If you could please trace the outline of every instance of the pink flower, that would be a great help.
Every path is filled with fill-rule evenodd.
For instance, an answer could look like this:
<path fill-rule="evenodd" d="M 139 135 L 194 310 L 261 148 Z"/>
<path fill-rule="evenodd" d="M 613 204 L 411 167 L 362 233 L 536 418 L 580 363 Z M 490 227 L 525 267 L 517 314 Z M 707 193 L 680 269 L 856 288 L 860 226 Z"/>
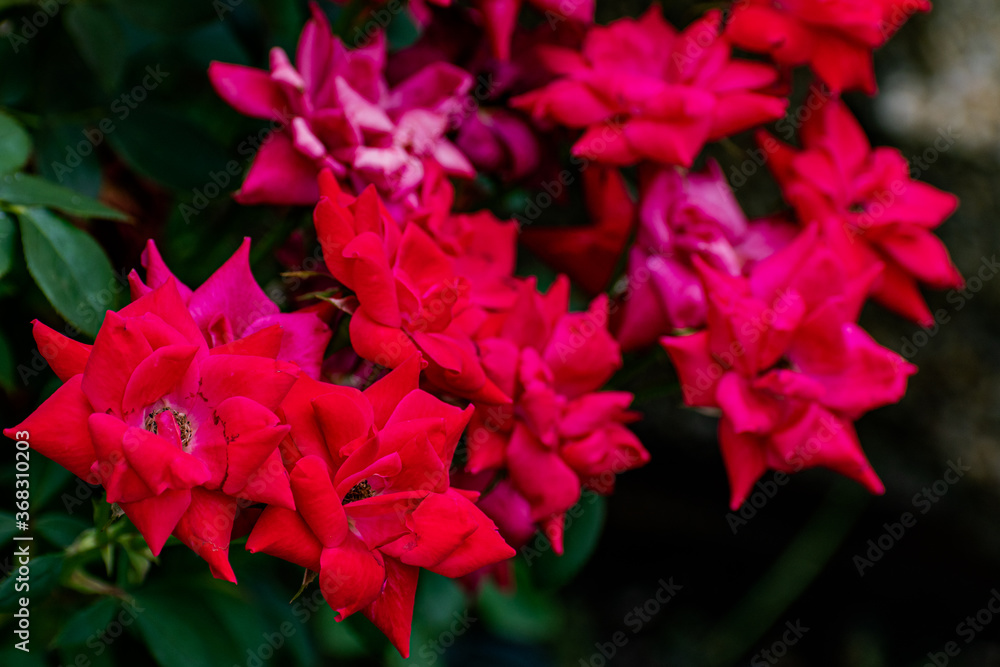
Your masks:
<path fill-rule="evenodd" d="M 457 131 L 456 144 L 480 172 L 498 173 L 504 180 L 516 180 L 534 172 L 539 166 L 541 159 L 538 142 L 528 122 L 522 116 L 503 109 L 489 109 L 481 108 L 465 119 Z"/>
<path fill-rule="evenodd" d="M 273 359 L 283 332 L 276 323 L 245 339 L 210 348 L 171 279 L 116 313 L 108 311 L 92 347 L 72 342 L 36 321 L 34 333 L 40 348 L 59 351 L 49 356 L 52 367 L 64 384 L 19 426 L 3 431 L 9 438 L 22 429 L 31 432 L 31 447 L 87 482 L 105 486 L 108 502 L 119 504 L 157 556 L 172 533 L 208 562 L 214 576 L 236 582 L 227 558 L 233 523 L 242 508 L 258 502 L 293 509 L 295 504 L 277 446 L 289 431 L 274 413 L 300 373 L 295 365 Z"/>
<path fill-rule="evenodd" d="M 705 290 L 694 262 L 697 257 L 716 270 L 731 276 L 741 276 L 749 252 L 761 259 L 789 241 L 797 230 L 790 224 L 748 223 L 717 163 L 710 161 L 705 172 L 683 174 L 675 168 L 658 168 L 641 171 L 640 227 L 637 239 L 629 254 L 626 289 L 615 335 L 625 351 L 651 346 L 663 335 L 679 329 L 697 328 L 704 325 L 707 311 Z"/>
<path fill-rule="evenodd" d="M 505 392 L 514 398 L 514 406 L 496 406 L 477 410 L 469 427 L 467 472 L 507 469 L 513 490 L 528 502 L 531 520 L 544 526 L 558 554 L 562 552 L 563 515 L 580 497 L 581 485 L 606 494 L 612 490 L 616 474 L 644 465 L 650 457 L 634 434 L 623 425 L 636 417 L 628 409 L 633 395 L 623 392 L 597 392 L 621 365 L 620 349 L 606 329 L 607 297 L 598 297 L 586 313 L 568 313 L 568 282 L 561 277 L 544 296 L 536 292 L 534 280 L 524 281 L 518 300 L 506 317 L 491 322 L 490 330 L 481 331 L 480 345 L 487 374 Z"/>
<path fill-rule="evenodd" d="M 323 196 L 315 210 L 315 223 L 325 262 L 332 275 L 356 295 L 356 302 L 349 326 L 352 346 L 360 357 L 393 369 L 420 350 L 428 361 L 427 378 L 445 391 L 473 400 L 489 403 L 502 403 L 510 400 L 485 374 L 470 334 L 479 327 L 485 315 L 470 305 L 470 282 L 456 274 L 454 262 L 418 224 L 409 224 L 402 233 L 370 185 L 356 200 L 341 192 L 331 174 L 324 172 L 320 180 Z"/>
<path fill-rule="evenodd" d="M 515 555 L 497 532 L 496 527 L 474 504 L 479 493 L 457 490 L 449 485 L 449 469 L 454 452 L 472 411 L 451 406 L 418 389 L 421 361 L 415 355 L 365 391 L 322 383 L 301 377 L 282 404 L 282 412 L 291 429 L 285 455 L 291 470 L 291 487 L 297 511 L 271 505 L 263 512 L 247 542 L 248 551 L 261 551 L 287 560 L 318 573 L 321 593 L 342 620 L 359 610 L 386 634 L 403 656 L 407 657 L 419 567 L 449 577 L 459 577 Z"/>
<path fill-rule="evenodd" d="M 542 64 L 561 77 L 544 87 L 511 100 L 513 107 L 529 110 L 538 119 L 548 119 L 571 128 L 586 128 L 582 137 L 573 145 L 573 154 L 612 165 L 629 165 L 645 160 L 689 167 L 705 144 L 784 116 L 788 101 L 765 92 L 778 80 L 777 70 L 765 64 L 731 59 L 729 44 L 720 36 L 721 12 L 712 11 L 680 33 L 663 20 L 658 6 L 652 8 L 638 20 L 623 18 L 605 27 L 593 27 L 586 35 L 581 52 L 559 47 L 539 48 Z"/>
<path fill-rule="evenodd" d="M 857 89 L 873 95 L 877 89 L 872 62 L 872 50 L 882 46 L 905 22 L 913 13 L 930 11 L 931 4 L 926 0 L 799 0 L 780 2 L 773 0 L 741 0 L 734 4 L 726 35 L 736 45 L 750 51 L 768 53 L 777 64 L 785 67 L 807 65 L 835 92 Z"/>
<path fill-rule="evenodd" d="M 768 468 L 788 472 L 824 465 L 858 481 L 877 494 L 885 489 L 861 450 L 852 422 L 870 409 L 898 401 L 904 395 L 907 379 L 917 369 L 890 350 L 880 346 L 854 322 L 878 268 L 859 275 L 848 274 L 830 249 L 817 242 L 817 230 L 811 227 L 790 245 L 757 264 L 747 277 L 733 277 L 696 258 L 695 262 L 708 294 L 708 328 L 692 335 L 661 339 L 680 375 L 685 401 L 687 405 L 722 409 L 719 438 L 729 478 L 734 510 L 742 504 L 758 479 Z"/>
<path fill-rule="evenodd" d="M 239 249 L 194 292 L 178 280 L 166 265 L 152 240 L 148 242 L 140 260 L 146 271 L 146 281 L 142 282 L 134 271 L 129 275 L 133 300 L 172 280 L 210 347 L 226 345 L 253 335 L 275 325 L 279 325 L 279 335 L 272 341 L 278 346 L 274 351 L 275 358 L 296 363 L 309 377 L 318 378 L 324 354 L 332 334 L 313 308 L 282 314 L 278 306 L 259 287 L 250 270 L 249 262 L 250 238 L 245 238 Z"/>
<path fill-rule="evenodd" d="M 381 34 L 368 46 L 349 51 L 333 34 L 323 12 L 313 3 L 311 19 L 301 34 L 294 68 L 283 49 L 273 48 L 269 73 L 238 65 L 213 62 L 208 72 L 217 93 L 241 113 L 279 123 L 281 128 L 271 133 L 261 147 L 236 199 L 242 203 L 313 204 L 320 197 L 315 178 L 322 169 L 328 169 L 355 193 L 374 183 L 385 197 L 397 202 L 408 197 L 423 179 L 425 162 L 435 160 L 450 174 L 471 177 L 476 173 L 465 157 L 445 137 L 455 115 L 460 114 L 472 82 L 469 73 L 446 63 L 433 63 L 391 89 L 384 80 L 386 44 Z"/>
<path fill-rule="evenodd" d="M 825 241 L 837 254 L 850 274 L 857 275 L 881 264 L 885 269 L 872 285 L 872 296 L 882 304 L 927 327 L 934 320 L 917 286 L 920 282 L 940 289 L 960 287 L 964 282 L 944 246 L 932 231 L 954 212 L 959 202 L 955 196 L 911 179 L 909 166 L 898 150 L 886 148 L 872 149 L 861 128 L 841 100 L 830 100 L 802 128 L 803 150 L 798 151 L 761 132 L 759 141 L 776 142 L 778 147 L 771 157 L 770 166 L 785 195 L 804 223 L 819 222 Z"/>

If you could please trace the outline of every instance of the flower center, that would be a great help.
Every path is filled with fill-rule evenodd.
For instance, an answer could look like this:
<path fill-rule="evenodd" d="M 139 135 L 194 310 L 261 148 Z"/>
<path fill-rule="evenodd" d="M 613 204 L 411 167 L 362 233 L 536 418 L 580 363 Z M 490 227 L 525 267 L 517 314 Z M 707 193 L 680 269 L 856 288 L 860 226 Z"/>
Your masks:
<path fill-rule="evenodd" d="M 343 505 L 356 501 L 372 497 L 376 494 L 367 480 L 363 480 L 349 490 L 342 502 Z"/>
<path fill-rule="evenodd" d="M 145 418 L 143 426 L 144 429 L 154 434 L 158 434 L 157 417 L 165 412 L 170 413 L 177 427 L 180 437 L 182 445 L 186 447 L 192 438 L 193 432 L 193 427 L 185 414 L 169 407 L 165 407 L 148 414 Z"/>

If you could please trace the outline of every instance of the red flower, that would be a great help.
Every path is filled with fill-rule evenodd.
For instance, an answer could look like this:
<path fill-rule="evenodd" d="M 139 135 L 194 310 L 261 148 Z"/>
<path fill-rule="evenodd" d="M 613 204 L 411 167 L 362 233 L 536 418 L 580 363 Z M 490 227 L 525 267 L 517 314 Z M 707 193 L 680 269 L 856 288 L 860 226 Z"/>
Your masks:
<path fill-rule="evenodd" d="M 826 242 L 837 254 L 850 274 L 857 275 L 881 263 L 885 269 L 872 285 L 872 296 L 882 304 L 925 326 L 933 323 L 933 318 L 918 288 L 918 283 L 925 283 L 936 288 L 960 287 L 964 281 L 952 262 L 946 248 L 932 231 L 954 212 L 959 202 L 955 196 L 911 179 L 907 162 L 897 150 L 885 148 L 872 149 L 860 126 L 841 100 L 830 100 L 802 128 L 803 151 L 779 142 L 769 164 L 788 199 L 804 223 L 818 222 Z M 772 138 L 762 133 L 759 140 L 771 142 Z"/>
<path fill-rule="evenodd" d="M 594 27 L 587 33 L 581 52 L 561 47 L 538 48 L 543 65 L 562 77 L 544 87 L 511 100 L 512 105 L 566 126 L 587 129 L 573 147 L 573 154 L 613 165 L 629 165 L 645 160 L 690 167 L 704 144 L 782 117 L 788 102 L 764 91 L 778 80 L 778 72 L 770 65 L 730 59 L 730 45 L 720 36 L 721 12 L 712 11 L 680 33 L 664 21 L 658 7 L 653 7 L 639 19 L 623 18 L 605 27 Z"/>
<path fill-rule="evenodd" d="M 49 358 L 51 366 L 65 383 L 19 426 L 3 431 L 10 438 L 19 430 L 30 431 L 32 447 L 82 479 L 105 487 L 108 502 L 118 503 L 158 556 L 171 532 L 208 562 L 214 576 L 236 582 L 227 557 L 233 522 L 241 507 L 260 502 L 294 509 L 293 498 L 277 446 L 289 430 L 274 413 L 300 373 L 295 365 L 273 359 L 282 339 L 281 327 L 273 324 L 244 339 L 209 349 L 171 279 L 116 313 L 108 312 L 92 347 L 70 341 L 36 321 L 34 335 L 41 349 L 62 350 Z"/>
<path fill-rule="evenodd" d="M 393 369 L 420 350 L 429 363 L 426 373 L 429 380 L 443 389 L 468 399 L 490 403 L 510 401 L 486 375 L 479 361 L 477 349 L 469 335 L 482 319 L 475 309 L 470 308 L 470 283 L 455 273 L 453 261 L 419 225 L 411 224 L 401 233 L 371 186 L 356 199 L 343 194 L 331 174 L 324 172 L 319 179 L 323 196 L 315 210 L 315 223 L 325 262 L 333 276 L 356 294 L 358 304 L 351 317 L 350 334 L 352 345 L 358 356 Z"/>
<path fill-rule="evenodd" d="M 877 89 L 872 62 L 872 50 L 882 46 L 905 22 L 912 13 L 929 11 L 932 5 L 926 0 L 799 0 L 779 2 L 775 0 L 741 0 L 735 2 L 726 35 L 736 45 L 750 51 L 769 53 L 777 64 L 784 66 L 808 65 L 834 92 L 857 89 L 873 95 Z"/>
<path fill-rule="evenodd" d="M 530 503 L 531 519 L 544 525 L 558 554 L 562 552 L 562 526 L 564 514 L 579 498 L 582 485 L 606 494 L 612 490 L 616 474 L 644 465 L 650 457 L 634 434 L 623 425 L 636 417 L 627 409 L 633 399 L 630 393 L 597 391 L 622 364 L 618 346 L 606 330 L 607 298 L 599 296 L 586 313 L 568 313 L 568 282 L 561 277 L 544 296 L 536 292 L 534 280 L 524 282 L 517 302 L 506 317 L 493 319 L 479 341 L 488 375 L 514 400 L 514 405 L 480 409 L 473 417 L 468 436 L 468 472 L 507 469 L 513 489 Z"/>
<path fill-rule="evenodd" d="M 420 205 L 409 211 L 405 220 L 406 225 L 414 224 L 421 227 L 450 259 L 454 275 L 468 282 L 470 304 L 488 310 L 501 310 L 509 308 L 513 303 L 517 293 L 516 282 L 513 277 L 516 261 L 518 226 L 512 221 L 500 221 L 487 210 L 470 213 L 452 213 L 454 198 L 454 188 L 440 167 L 434 166 L 428 168 L 426 177 L 419 192 Z"/>
<path fill-rule="evenodd" d="M 173 279 L 182 298 L 210 347 L 224 345 L 252 335 L 275 324 L 280 326 L 282 333 L 276 353 L 276 359 L 294 362 L 311 377 L 318 379 L 323 356 L 332 334 L 315 309 L 305 309 L 291 313 L 281 313 L 278 306 L 259 287 L 250 270 L 249 262 L 250 238 L 245 238 L 239 249 L 194 292 L 178 280 L 166 265 L 152 240 L 148 241 L 141 260 L 146 272 L 146 283 L 142 282 L 134 271 L 129 275 L 133 298 L 137 298 Z"/>
<path fill-rule="evenodd" d="M 730 482 L 734 510 L 744 501 L 759 477 L 769 468 L 789 472 L 822 465 L 859 481 L 877 494 L 885 489 L 861 450 L 852 422 L 865 412 L 899 400 L 904 395 L 907 379 L 917 369 L 870 338 L 855 322 L 877 268 L 851 279 L 832 251 L 817 242 L 816 228 L 810 228 L 789 246 L 757 264 L 747 277 L 732 277 L 694 260 L 705 283 L 708 305 L 708 329 L 688 336 L 661 339 L 679 372 L 687 405 L 722 409 L 719 438 Z"/>
<path fill-rule="evenodd" d="M 341 621 L 359 610 L 384 632 L 405 658 L 407 654 L 419 567 L 453 578 L 514 556 L 491 522 L 474 504 L 478 494 L 449 487 L 449 468 L 459 439 L 473 411 L 451 406 L 418 389 L 421 361 L 416 355 L 362 393 L 356 389 L 321 383 L 302 376 L 282 404 L 282 412 L 291 428 L 285 454 L 291 469 L 291 486 L 298 511 L 270 505 L 260 517 L 247 543 L 247 550 L 275 555 L 319 573 L 320 590 Z"/>
<path fill-rule="evenodd" d="M 576 227 L 527 227 L 522 231 L 521 239 L 527 247 L 558 271 L 565 273 L 578 285 L 591 295 L 595 295 L 607 288 L 635 226 L 636 206 L 629 193 L 624 179 L 618 169 L 594 167 L 583 172 L 583 186 L 593 224 Z"/>

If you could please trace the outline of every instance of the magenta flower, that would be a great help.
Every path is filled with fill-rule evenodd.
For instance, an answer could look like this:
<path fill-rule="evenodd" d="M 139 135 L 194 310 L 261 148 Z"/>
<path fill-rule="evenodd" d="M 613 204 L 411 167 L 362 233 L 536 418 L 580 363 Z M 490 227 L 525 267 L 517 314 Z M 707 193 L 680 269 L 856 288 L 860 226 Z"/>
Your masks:
<path fill-rule="evenodd" d="M 313 308 L 282 314 L 277 306 L 258 285 L 249 268 L 250 238 L 245 238 L 239 250 L 194 291 L 176 279 L 161 257 L 154 242 L 150 240 L 140 258 L 146 271 L 145 283 L 133 271 L 129 278 L 134 300 L 172 280 L 206 341 L 213 348 L 231 344 L 238 346 L 251 335 L 266 343 L 277 359 L 293 362 L 312 378 L 318 379 L 324 354 L 332 333 Z"/>
<path fill-rule="evenodd" d="M 908 376 L 917 368 L 877 343 L 855 323 L 876 270 L 850 275 L 831 250 L 818 242 L 818 232 L 813 226 L 787 247 L 756 265 L 748 277 L 733 277 L 696 258 L 695 263 L 708 291 L 708 328 L 692 335 L 661 339 L 680 375 L 685 403 L 692 406 L 722 409 L 719 438 L 730 482 L 732 508 L 738 508 L 767 468 L 790 472 L 817 466 L 827 467 L 856 480 L 877 494 L 885 489 L 861 449 L 852 422 L 870 409 L 896 402 L 904 395 Z"/>
<path fill-rule="evenodd" d="M 686 175 L 674 168 L 652 169 L 643 173 L 641 181 L 640 225 L 636 243 L 630 251 L 627 269 L 627 286 L 617 327 L 617 338 L 626 351 L 653 345 L 659 337 L 675 330 L 702 327 L 705 322 L 707 307 L 705 290 L 694 261 L 697 257 L 714 269 L 730 276 L 741 276 L 749 254 L 756 259 L 761 259 L 789 241 L 797 230 L 793 225 L 772 222 L 748 223 L 717 163 L 710 161 L 706 171 Z"/>
<path fill-rule="evenodd" d="M 208 72 L 217 93 L 241 113 L 279 123 L 281 128 L 271 133 L 261 147 L 236 199 L 242 203 L 314 204 L 320 198 L 315 178 L 326 167 L 349 189 L 357 194 L 371 183 L 390 201 L 404 200 L 422 182 L 425 161 L 435 160 L 451 175 L 473 177 L 476 172 L 461 152 L 444 137 L 459 114 L 472 83 L 470 74 L 448 63 L 432 63 L 390 90 L 385 80 L 386 43 L 381 33 L 366 47 L 350 50 L 333 35 L 323 12 L 313 3 L 313 15 L 300 36 L 295 67 L 281 48 L 271 50 L 270 72 L 213 61 Z"/>
<path fill-rule="evenodd" d="M 751 51 L 768 53 L 778 64 L 785 67 L 807 65 L 834 91 L 861 90 L 869 94 L 877 92 L 871 51 L 882 46 L 906 21 L 912 13 L 929 11 L 932 5 L 926 0 L 797 0 L 793 2 L 779 2 L 775 0 L 742 0 L 735 3 L 726 34 L 737 46 Z"/>
<path fill-rule="evenodd" d="M 831 246 L 853 276 L 880 265 L 885 268 L 872 285 L 872 296 L 878 302 L 924 326 L 933 324 L 933 317 L 918 287 L 919 282 L 940 289 L 961 287 L 964 281 L 951 259 L 945 246 L 932 232 L 957 209 L 958 201 L 954 195 L 911 179 L 909 165 L 897 149 L 872 148 L 860 125 L 843 103 L 837 99 L 828 101 L 802 128 L 803 151 L 774 140 L 779 148 L 772 154 L 770 166 L 788 201 L 805 224 L 819 223 L 825 242 Z M 761 131 L 760 140 L 770 142 L 773 138 Z"/>
<path fill-rule="evenodd" d="M 783 117 L 788 101 L 770 94 L 766 90 L 778 81 L 778 71 L 766 64 L 731 59 L 730 46 L 721 36 L 721 12 L 712 11 L 680 33 L 663 20 L 659 7 L 653 7 L 638 20 L 627 18 L 593 28 L 586 35 L 581 52 L 561 47 L 539 48 L 542 64 L 558 75 L 558 79 L 544 87 L 511 100 L 513 107 L 529 110 L 536 117 L 586 131 L 573 147 L 573 154 L 615 165 L 630 165 L 645 160 L 689 167 L 706 143 Z"/>
<path fill-rule="evenodd" d="M 487 375 L 508 395 L 514 397 L 514 405 L 485 407 L 475 412 L 469 427 L 467 473 L 507 470 L 513 491 L 528 502 L 531 520 L 543 527 L 553 542 L 554 551 L 561 554 L 564 513 L 576 503 L 584 486 L 604 494 L 612 491 L 617 474 L 642 466 L 649 460 L 649 454 L 626 425 L 637 416 L 628 410 L 633 395 L 626 392 L 598 392 L 622 363 L 619 347 L 607 331 L 607 297 L 598 297 L 586 313 L 567 313 L 569 290 L 568 280 L 560 277 L 545 296 L 536 291 L 534 279 L 523 282 L 517 303 L 507 314 L 485 325 L 478 342 Z M 511 504 L 511 511 L 523 514 L 523 502 Z M 502 525 L 511 523 L 492 509 Z M 523 517 L 509 517 L 512 522 L 523 522 Z"/>

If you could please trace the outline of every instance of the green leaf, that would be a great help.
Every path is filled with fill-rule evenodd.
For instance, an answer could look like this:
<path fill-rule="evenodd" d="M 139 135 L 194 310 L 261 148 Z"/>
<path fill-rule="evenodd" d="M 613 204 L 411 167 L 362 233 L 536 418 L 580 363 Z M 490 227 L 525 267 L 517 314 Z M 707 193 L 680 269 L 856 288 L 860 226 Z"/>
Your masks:
<path fill-rule="evenodd" d="M 36 163 L 40 177 L 87 196 L 96 197 L 101 187 L 101 175 L 100 162 L 97 156 L 98 146 L 105 141 L 105 133 L 97 127 L 88 128 L 78 124 L 58 124 L 45 127 L 37 136 Z"/>
<path fill-rule="evenodd" d="M 558 588 L 568 583 L 587 563 L 598 543 L 603 527 L 606 511 L 606 500 L 590 491 L 585 491 L 580 501 L 567 512 L 565 518 L 564 555 L 558 556 L 550 549 L 530 561 L 530 571 L 532 579 L 539 588 Z M 535 546 L 534 541 L 528 545 Z"/>
<path fill-rule="evenodd" d="M 62 571 L 64 560 L 61 554 L 51 554 L 42 556 L 32 556 L 28 565 L 29 573 L 27 582 L 17 582 L 19 575 L 17 569 L 0 584 L 0 612 L 13 612 L 18 605 L 18 598 L 25 597 L 30 593 L 30 597 L 37 600 L 43 599 L 46 595 L 56 584 Z M 30 590 L 15 590 L 18 583 L 28 583 Z M 24 542 L 21 544 L 30 544 L 32 551 L 35 547 L 33 542 Z M 19 568 L 19 563 L 15 562 L 15 568 Z"/>
<path fill-rule="evenodd" d="M 122 29 L 115 16 L 104 7 L 91 4 L 72 4 L 64 10 L 64 23 L 84 59 L 97 76 L 105 90 L 112 92 L 120 80 L 126 61 L 126 52 L 122 47 L 125 37 Z"/>
<path fill-rule="evenodd" d="M 17 532 L 15 525 L 14 515 L 12 513 L 4 511 L 0 511 L 0 547 L 5 546 Z"/>
<path fill-rule="evenodd" d="M 0 332 L 0 388 L 9 393 L 13 392 L 17 389 L 16 374 L 15 366 L 16 362 L 12 349 L 6 335 Z"/>
<path fill-rule="evenodd" d="M 339 659 L 347 659 L 363 657 L 368 651 L 363 642 L 348 622 L 338 622 L 336 612 L 324 606 L 316 613 L 317 642 L 322 651 Z"/>
<path fill-rule="evenodd" d="M 393 16 L 385 30 L 386 37 L 388 41 L 390 50 L 397 51 L 411 46 L 419 39 L 421 31 L 409 12 L 399 12 Z M 360 33 L 353 33 L 357 35 Z"/>
<path fill-rule="evenodd" d="M 216 659 L 219 648 L 215 645 L 220 636 L 213 617 L 207 614 L 202 602 L 197 602 L 193 591 L 173 588 L 154 588 L 149 586 L 136 593 L 136 607 L 142 611 L 137 615 L 134 627 L 141 636 L 157 664 L 163 667 L 217 667 L 221 662 Z"/>
<path fill-rule="evenodd" d="M 99 600 L 70 617 L 52 642 L 52 646 L 71 646 L 85 643 L 88 639 L 106 628 L 111 621 L 121 603 L 117 598 L 108 597 Z"/>
<path fill-rule="evenodd" d="M 115 151 L 138 172 L 176 190 L 201 192 L 211 200 L 225 201 L 226 191 L 238 189 L 240 177 L 226 173 L 226 166 L 231 158 L 223 147 L 210 135 L 192 122 L 182 117 L 178 111 L 155 107 L 150 102 L 134 111 L 108 138 Z"/>
<path fill-rule="evenodd" d="M 64 548 L 72 544 L 78 535 L 91 526 L 79 518 L 58 514 L 46 514 L 34 521 L 32 527 L 34 531 L 60 548 Z"/>
<path fill-rule="evenodd" d="M 36 509 L 44 507 L 70 479 L 76 479 L 69 471 L 53 461 L 42 458 L 34 458 L 32 462 L 31 472 L 33 505 Z M 61 512 L 66 510 L 65 503 L 61 503 L 59 507 Z"/>
<path fill-rule="evenodd" d="M 12 217 L 0 210 L 0 278 L 3 278 L 10 270 L 14 262 L 14 258 L 16 234 L 16 226 Z"/>
<path fill-rule="evenodd" d="M 30 207 L 20 212 L 21 232 L 26 262 L 30 273 L 56 311 L 81 331 L 91 336 L 95 336 L 106 310 L 115 307 L 114 301 L 105 304 L 108 290 L 119 287 L 109 261 L 98 243 L 89 235 L 43 209 Z"/>
<path fill-rule="evenodd" d="M 126 214 L 111 208 L 97 201 L 66 188 L 37 177 L 21 173 L 4 175 L 0 180 L 0 200 L 14 205 L 31 206 L 43 206 L 55 209 L 69 215 L 85 218 L 98 218 L 125 222 L 130 219 Z"/>
<path fill-rule="evenodd" d="M 132 0 L 114 0 L 113 4 L 131 21 L 143 28 L 161 33 L 177 32 L 188 29 L 196 25 L 224 19 L 227 13 L 223 10 L 220 15 L 219 8 L 242 3 L 226 2 L 215 3 L 202 0 L 175 0 L 171 2 L 136 2 Z"/>
<path fill-rule="evenodd" d="M 17 121 L 7 114 L 0 113 L 0 173 L 7 173 L 19 170 L 26 164 L 30 156 L 32 145 L 30 137 Z"/>
<path fill-rule="evenodd" d="M 0 648 L 0 665 L 17 665 L 17 667 L 48 667 L 49 664 L 47 660 L 46 655 L 43 651 L 35 651 L 26 653 L 12 646 Z M 15 638 L 13 641 L 17 642 L 21 640 Z M 0 6 L 2 6 L 2 0 L 0 0 Z"/>
<path fill-rule="evenodd" d="M 492 631 L 513 641 L 522 642 L 538 642 L 552 639 L 562 629 L 563 619 L 561 610 L 553 600 L 534 589 L 523 562 L 519 561 L 515 563 L 515 576 L 516 582 L 513 591 L 502 591 L 491 581 L 486 581 L 480 591 L 479 606 L 483 619 Z"/>

